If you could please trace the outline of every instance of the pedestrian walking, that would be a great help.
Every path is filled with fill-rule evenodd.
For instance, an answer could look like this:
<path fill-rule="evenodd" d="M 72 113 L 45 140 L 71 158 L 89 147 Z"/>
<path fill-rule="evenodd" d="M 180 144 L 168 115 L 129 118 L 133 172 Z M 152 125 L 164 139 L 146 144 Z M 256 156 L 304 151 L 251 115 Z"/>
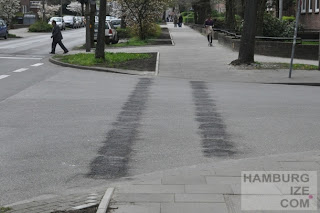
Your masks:
<path fill-rule="evenodd" d="M 182 27 L 183 18 L 181 14 L 180 15 L 178 21 L 178 26 L 181 27 Z"/>
<path fill-rule="evenodd" d="M 213 33 L 213 29 L 214 23 L 212 19 L 211 20 L 211 16 L 208 16 L 208 19 L 206 19 L 204 24 L 206 29 L 206 33 L 208 41 L 208 46 L 212 46 Z"/>
<path fill-rule="evenodd" d="M 55 54 L 56 45 L 59 44 L 62 49 L 64 50 L 64 54 L 68 53 L 69 52 L 67 48 L 63 45 L 62 40 L 63 38 L 61 32 L 60 27 L 56 25 L 56 21 L 54 19 L 52 22 L 53 27 L 52 31 L 52 35 L 51 38 L 53 38 L 52 45 L 52 49 L 50 53 L 51 54 Z"/>
<path fill-rule="evenodd" d="M 175 14 L 173 18 L 174 23 L 174 27 L 177 27 L 178 19 L 177 15 Z"/>

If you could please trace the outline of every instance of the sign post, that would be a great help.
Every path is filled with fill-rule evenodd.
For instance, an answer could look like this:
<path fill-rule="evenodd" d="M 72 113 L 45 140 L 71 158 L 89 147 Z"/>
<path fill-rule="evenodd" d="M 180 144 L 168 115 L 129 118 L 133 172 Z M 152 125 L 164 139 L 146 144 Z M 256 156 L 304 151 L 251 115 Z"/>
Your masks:
<path fill-rule="evenodd" d="M 295 51 L 296 41 L 298 29 L 299 18 L 300 14 L 301 4 L 301 0 L 300 0 L 296 3 L 298 3 L 298 7 L 296 15 L 296 20 L 295 27 L 294 36 L 292 48 L 291 61 L 290 65 L 289 78 L 291 78 L 292 71 L 293 61 Z"/>

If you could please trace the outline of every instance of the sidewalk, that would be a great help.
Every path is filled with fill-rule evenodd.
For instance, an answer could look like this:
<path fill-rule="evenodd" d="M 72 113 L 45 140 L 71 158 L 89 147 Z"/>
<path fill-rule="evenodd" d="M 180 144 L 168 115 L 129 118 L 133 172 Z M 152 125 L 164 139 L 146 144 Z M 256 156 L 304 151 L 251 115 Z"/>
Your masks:
<path fill-rule="evenodd" d="M 133 177 L 131 182 L 122 184 L 117 186 L 110 208 L 112 213 L 193 213 L 197 212 L 206 213 L 228 213 L 249 212 L 251 211 L 241 211 L 240 199 L 241 197 L 241 171 L 320 171 L 320 152 L 305 152 L 303 153 L 287 154 L 256 158 L 226 161 L 214 164 L 210 164 L 198 165 L 159 172 Z M 266 212 L 264 211 L 253 211 L 256 212 Z M 320 188 L 318 185 L 318 195 Z M 307 211 L 310 212 L 318 212 L 316 211 Z"/>
<path fill-rule="evenodd" d="M 51 33 L 42 33 L 28 32 L 28 28 L 21 28 L 17 29 L 10 29 L 9 32 L 11 34 L 13 34 L 19 37 L 23 37 L 23 38 L 35 36 L 38 35 L 42 35 L 49 34 Z"/>
<path fill-rule="evenodd" d="M 207 40 L 205 36 L 194 30 L 186 26 L 179 28 L 174 28 L 172 23 L 165 26 L 169 28 L 175 46 L 165 46 L 155 47 L 151 46 L 145 47 L 134 47 L 114 49 L 107 49 L 107 51 L 114 52 L 160 52 L 159 76 L 163 77 L 184 78 L 189 78 L 208 81 L 223 82 L 236 82 L 269 83 L 319 83 L 320 81 L 320 71 L 293 70 L 291 79 L 288 78 L 289 70 L 249 70 L 239 69 L 229 65 L 234 60 L 238 58 L 238 52 L 235 52 L 221 45 L 215 39 L 213 42 L 213 47 L 208 47 Z M 273 57 L 269 56 L 255 55 L 255 61 L 262 62 L 275 62 L 290 63 L 290 58 L 285 58 Z M 318 61 L 294 59 L 294 63 L 318 65 Z"/>

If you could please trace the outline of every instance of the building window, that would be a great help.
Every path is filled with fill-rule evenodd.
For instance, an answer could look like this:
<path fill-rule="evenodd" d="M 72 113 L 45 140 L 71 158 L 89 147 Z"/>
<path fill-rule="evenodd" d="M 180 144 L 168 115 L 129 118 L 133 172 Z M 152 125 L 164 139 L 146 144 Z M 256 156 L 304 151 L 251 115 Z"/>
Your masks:
<path fill-rule="evenodd" d="M 313 3 L 312 5 L 313 1 L 314 0 L 309 0 L 308 5 L 308 12 L 311 13 L 313 12 Z"/>
<path fill-rule="evenodd" d="M 319 6 L 320 0 L 315 0 L 315 12 L 318 13 L 319 13 Z"/>
<path fill-rule="evenodd" d="M 301 6 L 301 13 L 306 13 L 306 1 L 308 0 L 300 0 L 302 1 Z"/>

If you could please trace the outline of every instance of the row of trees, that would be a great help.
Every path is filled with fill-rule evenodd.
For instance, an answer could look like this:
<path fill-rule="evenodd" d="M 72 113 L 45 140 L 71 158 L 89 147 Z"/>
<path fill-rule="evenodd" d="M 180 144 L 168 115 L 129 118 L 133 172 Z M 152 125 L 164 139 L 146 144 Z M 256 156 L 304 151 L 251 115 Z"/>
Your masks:
<path fill-rule="evenodd" d="M 20 11 L 21 6 L 20 5 L 20 0 L 0 0 L 0 17 L 4 19 L 7 23 L 9 27 L 12 23 L 12 19 L 16 16 L 16 13 Z M 61 4 L 52 4 L 49 2 L 54 2 L 49 0 L 48 1 L 44 6 L 44 11 L 46 12 L 40 11 L 38 13 L 39 17 L 43 16 L 44 13 L 46 19 L 57 14 L 61 8 Z M 67 5 L 66 9 L 70 11 L 79 15 L 83 14 L 81 5 L 82 4 L 77 1 L 72 1 Z"/>

